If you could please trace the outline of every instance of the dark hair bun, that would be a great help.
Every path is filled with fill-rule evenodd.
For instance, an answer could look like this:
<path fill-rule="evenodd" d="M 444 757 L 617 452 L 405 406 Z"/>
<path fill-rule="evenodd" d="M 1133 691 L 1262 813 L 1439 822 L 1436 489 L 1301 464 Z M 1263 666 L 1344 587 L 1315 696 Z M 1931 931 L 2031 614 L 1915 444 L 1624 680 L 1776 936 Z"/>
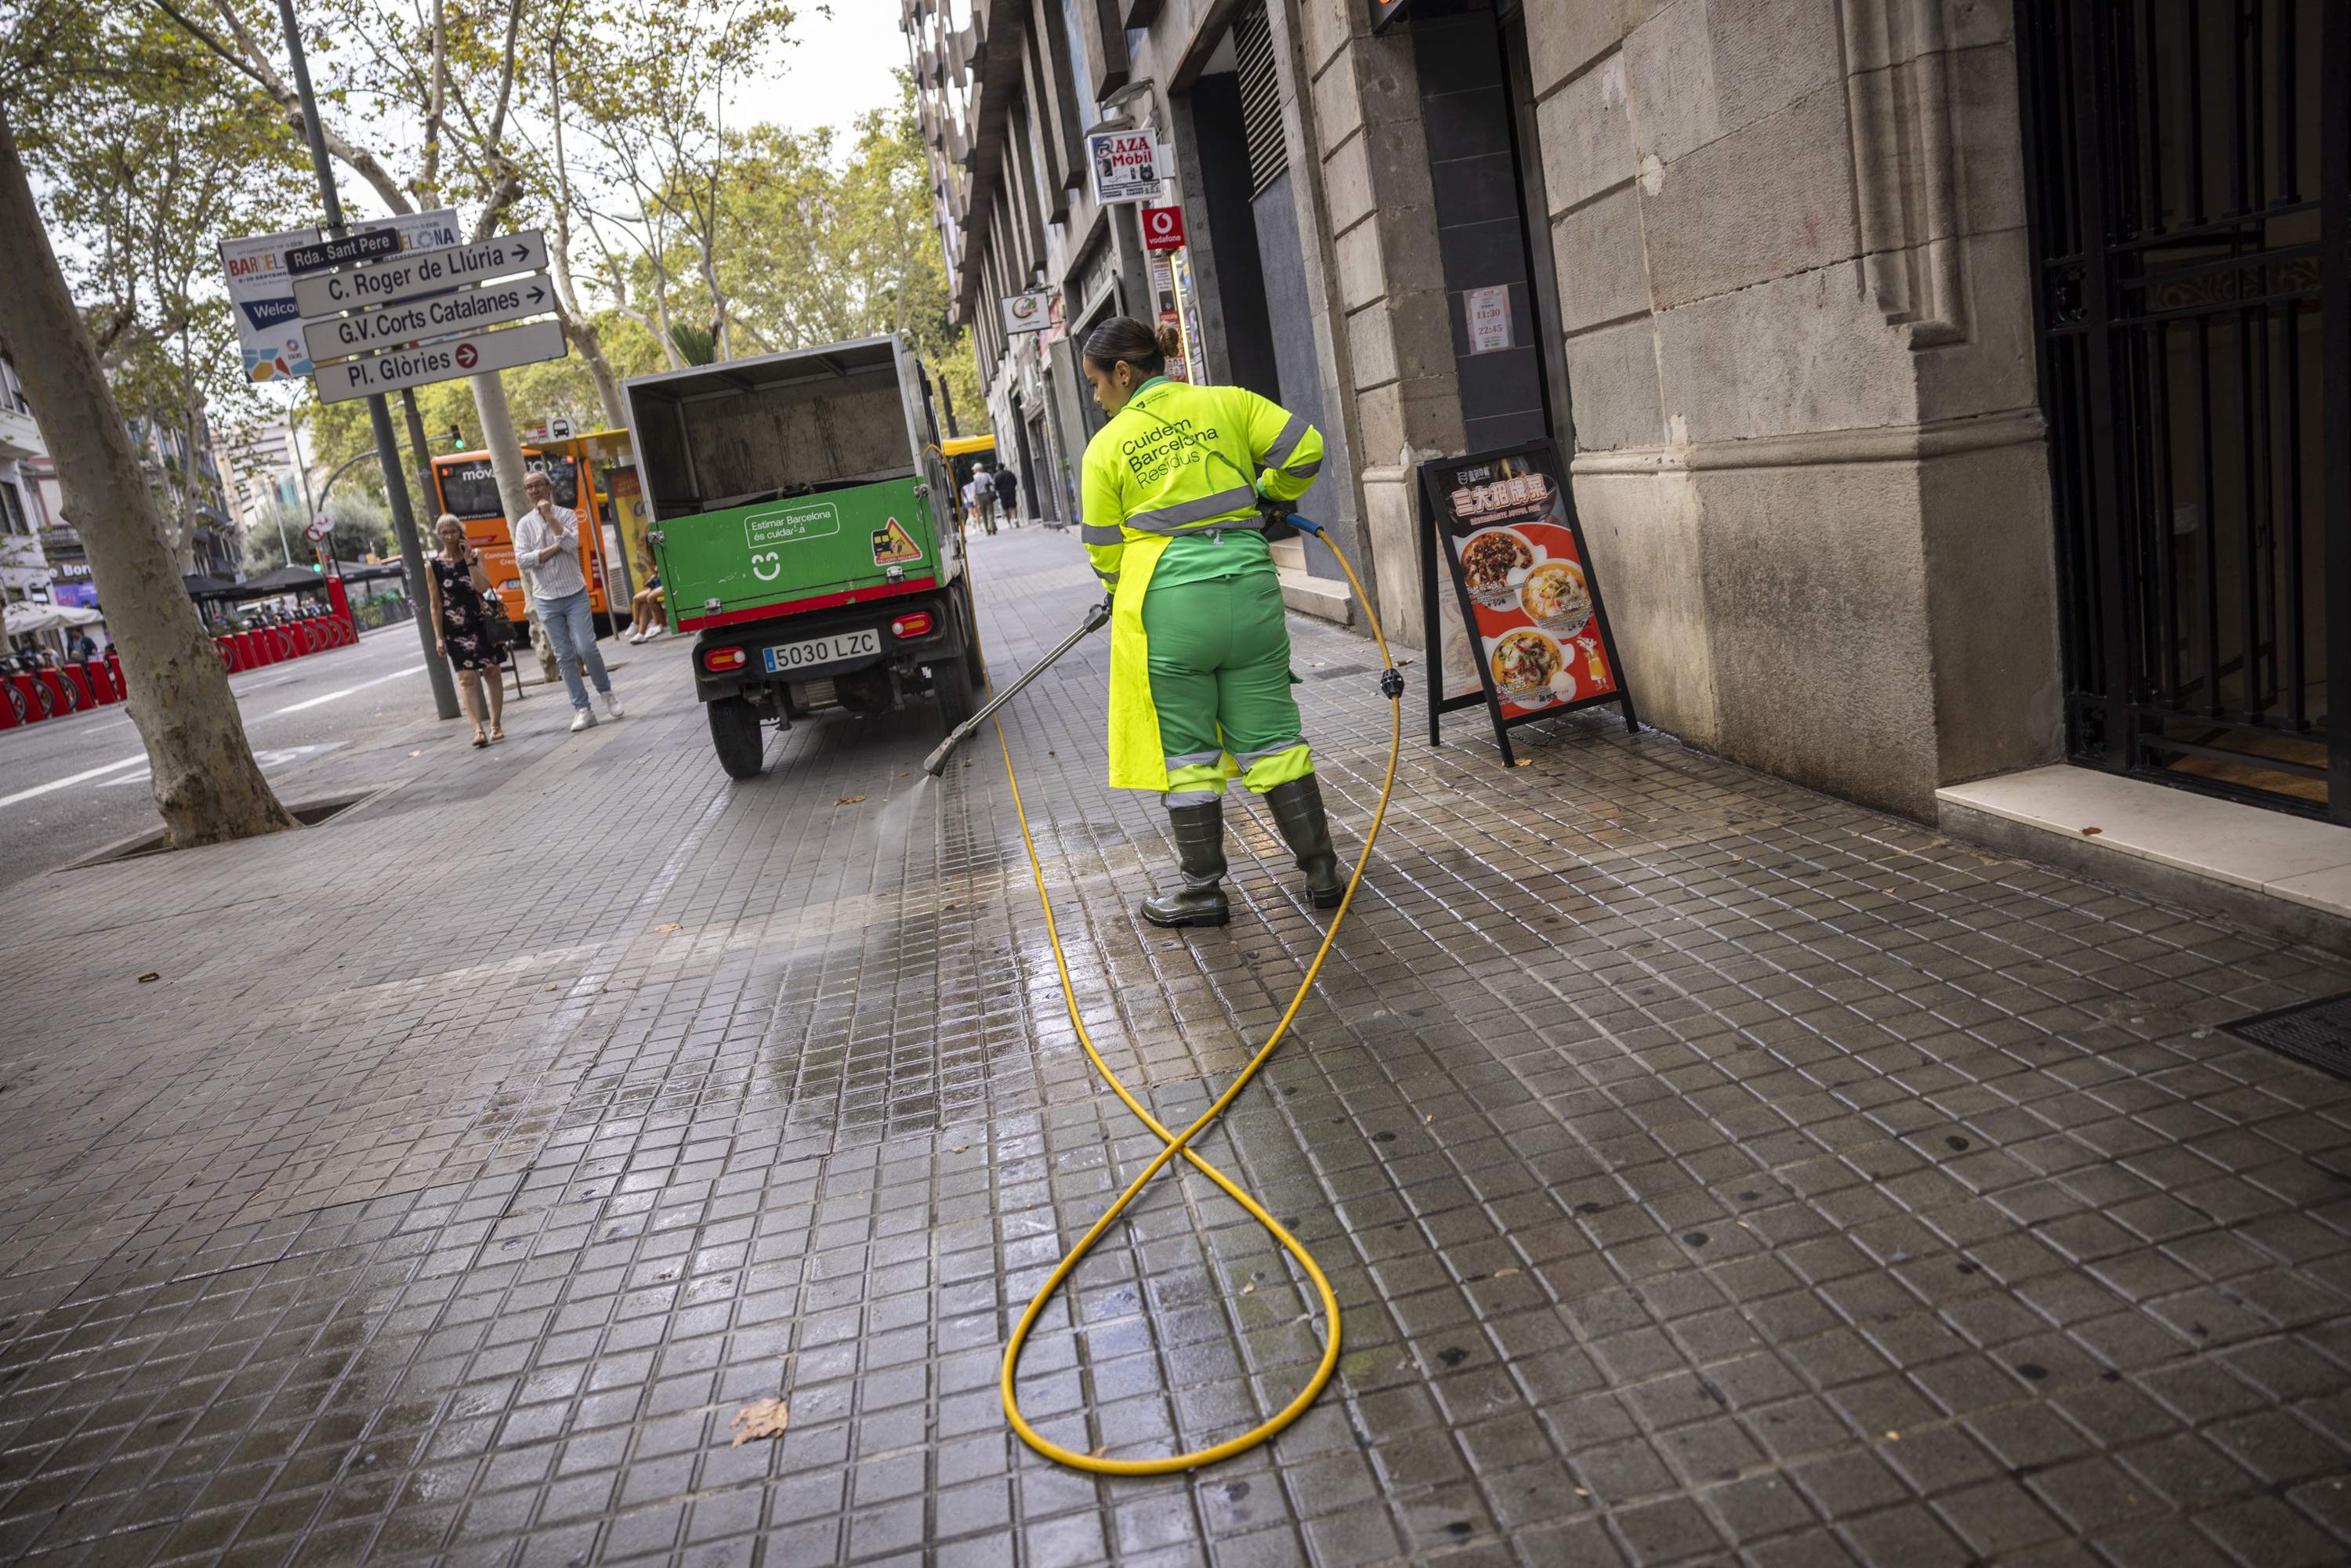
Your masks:
<path fill-rule="evenodd" d="M 1173 323 L 1162 323 L 1157 329 L 1155 336 L 1158 348 L 1163 358 L 1181 358 L 1185 352 L 1181 329 Z"/>
<path fill-rule="evenodd" d="M 1131 317 L 1113 317 L 1101 323 L 1087 335 L 1082 347 L 1083 357 L 1106 372 L 1121 362 L 1130 363 L 1146 375 L 1159 374 L 1169 350 L 1162 346 L 1172 328 L 1155 329 Z"/>

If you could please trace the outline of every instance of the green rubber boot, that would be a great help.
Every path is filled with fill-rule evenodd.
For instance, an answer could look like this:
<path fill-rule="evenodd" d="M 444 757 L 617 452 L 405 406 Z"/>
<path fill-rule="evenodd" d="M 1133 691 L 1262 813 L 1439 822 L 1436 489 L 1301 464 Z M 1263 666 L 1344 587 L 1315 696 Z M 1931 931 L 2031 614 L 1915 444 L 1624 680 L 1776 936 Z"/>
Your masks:
<path fill-rule="evenodd" d="M 1183 879 L 1179 890 L 1143 900 L 1139 909 L 1145 921 L 1159 927 L 1224 926 L 1229 919 L 1229 904 L 1220 883 L 1228 867 L 1222 841 L 1221 800 L 1210 800 L 1207 803 L 1171 808 L 1168 813 Z"/>
<path fill-rule="evenodd" d="M 1315 908 L 1334 909 L 1343 903 L 1346 883 L 1332 842 L 1326 814 L 1315 775 L 1310 774 L 1266 790 L 1264 797 L 1280 833 L 1307 877 L 1307 890 Z"/>

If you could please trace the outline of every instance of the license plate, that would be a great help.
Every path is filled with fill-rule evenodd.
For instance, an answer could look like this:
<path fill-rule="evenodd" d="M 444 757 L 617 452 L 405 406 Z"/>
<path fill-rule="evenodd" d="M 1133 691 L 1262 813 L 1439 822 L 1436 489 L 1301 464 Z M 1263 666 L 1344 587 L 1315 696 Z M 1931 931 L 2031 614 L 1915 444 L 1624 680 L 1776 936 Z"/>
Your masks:
<path fill-rule="evenodd" d="M 857 657 L 875 655 L 881 652 L 881 637 L 878 629 L 867 629 L 765 648 L 765 669 L 771 674 L 783 674 Z"/>

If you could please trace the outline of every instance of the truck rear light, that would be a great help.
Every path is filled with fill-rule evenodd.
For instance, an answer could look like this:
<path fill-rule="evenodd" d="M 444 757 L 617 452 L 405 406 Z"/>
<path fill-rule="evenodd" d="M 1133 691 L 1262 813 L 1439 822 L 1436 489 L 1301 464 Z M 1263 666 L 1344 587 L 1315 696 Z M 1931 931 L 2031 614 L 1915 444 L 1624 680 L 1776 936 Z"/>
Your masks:
<path fill-rule="evenodd" d="M 928 612 L 917 612 L 895 617 L 890 624 L 893 636 L 903 639 L 922 636 L 931 632 L 935 623 L 934 616 Z"/>
<path fill-rule="evenodd" d="M 740 647 L 720 647 L 705 650 L 702 656 L 705 668 L 712 673 L 725 673 L 743 668 L 747 661 L 747 653 Z"/>

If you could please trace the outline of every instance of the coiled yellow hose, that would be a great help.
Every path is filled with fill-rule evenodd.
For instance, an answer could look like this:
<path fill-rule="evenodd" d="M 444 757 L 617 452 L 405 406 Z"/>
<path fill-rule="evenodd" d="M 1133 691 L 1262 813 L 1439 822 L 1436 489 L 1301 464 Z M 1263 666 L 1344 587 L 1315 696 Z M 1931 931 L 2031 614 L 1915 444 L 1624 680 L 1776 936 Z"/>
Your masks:
<path fill-rule="evenodd" d="M 1064 1465 L 1100 1475 L 1157 1476 L 1204 1467 L 1242 1453 L 1274 1437 L 1306 1412 L 1330 1380 L 1338 1362 L 1341 1335 L 1338 1301 L 1326 1276 L 1303 1245 L 1248 1193 L 1188 1145 L 1225 1111 L 1262 1068 L 1285 1036 L 1333 945 L 1372 854 L 1388 805 L 1401 749 L 1401 681 L 1383 681 L 1391 701 L 1391 747 L 1377 808 L 1340 904 L 1301 985 L 1267 1040 L 1205 1113 L 1180 1132 L 1170 1132 L 1107 1067 L 1082 1019 L 1001 722 L 995 721 L 999 746 L 1070 1017 L 1084 1051 L 1114 1093 L 1165 1145 L 1064 1256 L 1019 1320 L 1005 1349 L 1000 1379 L 1001 1404 L 1013 1427 L 1034 1450 Z M 1298 1262 L 1319 1292 L 1327 1328 L 1321 1361 L 1304 1388 L 1276 1415 L 1249 1432 L 1207 1448 L 1155 1458 L 1122 1459 L 1073 1451 L 1045 1437 L 1022 1416 L 1015 1396 L 1015 1378 L 1020 1353 L 1038 1317 L 1094 1245 L 1156 1175 L 1179 1154 L 1264 1227 Z M 1384 665 L 1393 673 L 1394 663 L 1368 595 L 1343 553 L 1331 544 L 1379 645 Z"/>

